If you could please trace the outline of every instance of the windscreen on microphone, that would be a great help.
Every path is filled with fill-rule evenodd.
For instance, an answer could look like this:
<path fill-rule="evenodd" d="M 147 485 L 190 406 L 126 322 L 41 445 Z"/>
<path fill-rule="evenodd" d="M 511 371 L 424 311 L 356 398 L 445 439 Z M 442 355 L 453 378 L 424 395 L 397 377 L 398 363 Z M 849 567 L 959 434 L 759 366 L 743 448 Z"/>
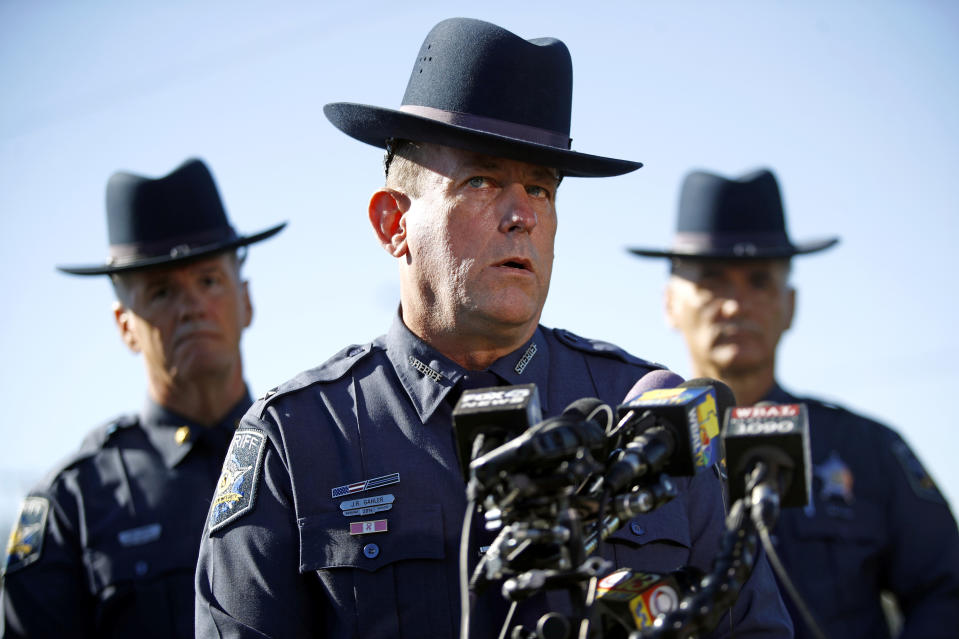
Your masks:
<path fill-rule="evenodd" d="M 563 411 L 563 415 L 579 418 L 585 421 L 594 421 L 602 428 L 604 432 L 610 430 L 613 419 L 613 412 L 609 405 L 596 398 L 587 397 L 577 400 L 572 403 Z"/>
<path fill-rule="evenodd" d="M 715 395 L 717 414 L 720 420 L 720 429 L 723 426 L 722 419 L 730 408 L 736 406 L 737 402 L 734 393 L 730 387 L 720 380 L 705 377 L 689 379 L 677 386 L 686 388 L 701 387 L 712 387 L 714 391 Z"/>
<path fill-rule="evenodd" d="M 727 414 L 727 421 L 723 437 L 729 474 L 730 497 L 734 500 L 744 497 L 747 477 L 761 461 L 775 477 L 782 507 L 804 506 L 808 503 L 811 486 L 811 468 L 807 410 L 805 404 L 772 404 L 766 402 L 749 407 L 732 407 Z"/>
<path fill-rule="evenodd" d="M 664 388 L 673 388 L 678 386 L 684 382 L 683 378 L 669 370 L 661 369 L 656 369 L 642 376 L 629 391 L 623 401 L 627 402 L 650 390 Z"/>
<path fill-rule="evenodd" d="M 637 416 L 648 425 L 662 425 L 674 434 L 675 448 L 668 464 L 662 471 L 674 476 L 691 476 L 711 466 L 721 459 L 719 432 L 719 414 L 717 410 L 714 380 L 690 380 L 675 388 L 663 388 L 650 390 L 618 407 L 617 411 L 620 424 L 632 414 Z"/>
<path fill-rule="evenodd" d="M 457 447 L 457 453 L 464 480 L 468 480 L 471 460 L 521 434 L 543 417 L 537 388 L 535 384 L 527 384 L 464 390 L 452 412 L 454 433 Z M 481 448 L 473 455 L 474 443 L 479 435 L 483 436 Z"/>
<path fill-rule="evenodd" d="M 470 471 L 482 488 L 489 488 L 505 473 L 519 472 L 526 473 L 548 472 L 554 469 L 562 462 L 571 459 L 579 452 L 588 450 L 595 458 L 604 459 L 607 454 L 607 437 L 604 429 L 596 419 L 583 419 L 581 412 L 585 406 L 588 412 L 594 412 L 602 403 L 585 402 L 582 406 L 575 402 L 563 414 L 549 418 L 532 426 L 525 432 L 470 462 Z"/>

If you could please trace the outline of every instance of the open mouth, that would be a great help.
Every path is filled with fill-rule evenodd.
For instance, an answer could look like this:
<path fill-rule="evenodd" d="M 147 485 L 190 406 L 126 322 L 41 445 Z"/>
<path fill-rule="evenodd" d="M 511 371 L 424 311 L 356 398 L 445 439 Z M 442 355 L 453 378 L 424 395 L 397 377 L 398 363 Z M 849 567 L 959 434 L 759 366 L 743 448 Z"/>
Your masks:
<path fill-rule="evenodd" d="M 528 271 L 532 271 L 531 264 L 528 260 L 520 259 L 510 259 L 499 264 L 496 266 L 508 268 Z"/>

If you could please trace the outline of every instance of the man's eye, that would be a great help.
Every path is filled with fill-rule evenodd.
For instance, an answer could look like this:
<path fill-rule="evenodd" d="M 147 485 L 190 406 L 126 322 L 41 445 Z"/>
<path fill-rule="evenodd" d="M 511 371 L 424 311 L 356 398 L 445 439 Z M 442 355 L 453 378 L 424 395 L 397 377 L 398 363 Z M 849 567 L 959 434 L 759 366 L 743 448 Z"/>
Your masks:
<path fill-rule="evenodd" d="M 489 179 L 485 177 L 477 176 L 469 179 L 468 182 L 469 185 L 474 188 L 481 188 L 485 186 L 489 183 Z"/>
<path fill-rule="evenodd" d="M 532 197 L 540 199 L 548 199 L 550 195 L 550 191 L 544 187 L 538 186 L 533 185 L 526 188 L 527 193 Z"/>
<path fill-rule="evenodd" d="M 169 289 L 165 287 L 160 287 L 152 290 L 149 297 L 151 301 L 157 301 L 165 299 L 169 296 Z"/>

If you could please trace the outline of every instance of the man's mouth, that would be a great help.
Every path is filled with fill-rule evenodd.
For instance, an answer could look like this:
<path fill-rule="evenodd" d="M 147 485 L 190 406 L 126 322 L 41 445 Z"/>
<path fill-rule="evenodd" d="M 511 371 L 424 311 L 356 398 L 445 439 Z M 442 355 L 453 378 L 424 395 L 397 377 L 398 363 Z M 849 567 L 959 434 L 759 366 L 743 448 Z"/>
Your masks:
<path fill-rule="evenodd" d="M 502 267 L 515 269 L 528 271 L 532 271 L 532 266 L 530 261 L 522 258 L 512 258 L 496 265 Z"/>

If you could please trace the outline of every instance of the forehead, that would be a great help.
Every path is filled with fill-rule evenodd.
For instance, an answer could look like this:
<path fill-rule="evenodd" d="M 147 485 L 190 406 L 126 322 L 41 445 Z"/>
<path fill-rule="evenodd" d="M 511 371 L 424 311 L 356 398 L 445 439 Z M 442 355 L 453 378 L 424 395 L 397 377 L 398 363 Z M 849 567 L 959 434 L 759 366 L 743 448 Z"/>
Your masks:
<path fill-rule="evenodd" d="M 174 279 L 179 276 L 186 276 L 214 271 L 231 270 L 232 253 L 224 252 L 211 256 L 185 262 L 141 269 L 120 275 L 126 286 L 134 286 L 162 280 Z"/>
<path fill-rule="evenodd" d="M 509 171 L 518 173 L 532 179 L 559 181 L 559 171 L 554 168 L 502 157 L 489 155 L 451 147 L 433 144 L 420 144 L 424 166 L 438 173 L 451 177 L 463 172 L 482 171 Z"/>
<path fill-rule="evenodd" d="M 682 258 L 672 260 L 672 274 L 679 277 L 693 281 L 697 281 L 705 277 L 745 277 L 768 276 L 785 280 L 790 268 L 789 259 L 762 259 L 740 260 L 706 259 L 697 259 Z"/>

